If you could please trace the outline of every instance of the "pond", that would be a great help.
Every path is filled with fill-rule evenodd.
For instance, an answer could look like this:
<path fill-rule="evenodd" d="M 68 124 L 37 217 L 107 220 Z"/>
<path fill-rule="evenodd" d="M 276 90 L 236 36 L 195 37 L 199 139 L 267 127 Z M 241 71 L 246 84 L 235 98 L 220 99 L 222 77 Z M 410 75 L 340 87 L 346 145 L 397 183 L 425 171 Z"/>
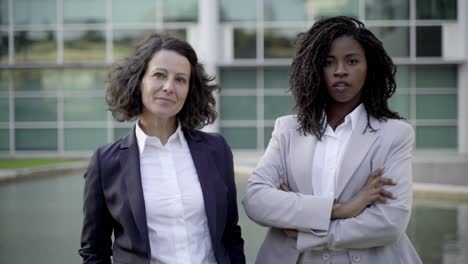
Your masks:
<path fill-rule="evenodd" d="M 82 175 L 71 175 L 5 183 L 0 184 L 0 263 L 17 264 L 23 263 L 76 264 L 81 263 L 81 259 L 77 253 L 80 243 L 80 237 L 82 218 L 82 196 L 84 179 Z M 414 204 L 413 213 L 407 232 L 423 260 L 427 264 L 456 264 L 468 263 L 468 204 L 452 204 L 439 201 L 422 201 L 416 200 Z M 240 223 L 246 243 L 246 253 L 249 264 L 254 262 L 256 252 L 264 237 L 266 229 L 257 225 L 248 219 L 240 205 Z M 245 179 L 238 178 L 238 200 L 242 199 L 245 188 Z"/>

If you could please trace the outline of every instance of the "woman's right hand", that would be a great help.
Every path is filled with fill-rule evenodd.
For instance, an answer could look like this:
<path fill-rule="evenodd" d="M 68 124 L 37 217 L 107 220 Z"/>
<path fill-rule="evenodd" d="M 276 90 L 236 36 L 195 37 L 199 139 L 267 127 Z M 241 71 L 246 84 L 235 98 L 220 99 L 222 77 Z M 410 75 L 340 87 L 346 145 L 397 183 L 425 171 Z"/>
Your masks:
<path fill-rule="evenodd" d="M 388 198 L 392 199 L 396 198 L 392 193 L 382 188 L 383 185 L 396 185 L 396 182 L 389 178 L 381 177 L 384 168 L 380 168 L 375 171 L 369 175 L 368 179 L 365 186 L 347 203 L 334 203 L 332 211 L 332 219 L 349 218 L 359 215 L 365 208 L 375 202 L 386 203 Z"/>

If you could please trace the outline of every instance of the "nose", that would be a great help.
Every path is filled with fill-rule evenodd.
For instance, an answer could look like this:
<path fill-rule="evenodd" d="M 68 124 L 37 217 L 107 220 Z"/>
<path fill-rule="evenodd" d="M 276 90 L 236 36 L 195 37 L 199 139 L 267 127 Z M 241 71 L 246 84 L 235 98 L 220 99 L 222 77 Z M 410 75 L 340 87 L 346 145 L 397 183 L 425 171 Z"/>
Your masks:
<path fill-rule="evenodd" d="M 173 93 L 174 89 L 174 84 L 172 79 L 168 79 L 163 85 L 163 89 L 162 90 L 167 93 Z"/>
<path fill-rule="evenodd" d="M 347 71 L 346 67 L 343 62 L 338 62 L 337 64 L 336 62 L 336 67 L 334 73 L 334 75 L 340 77 L 345 76 L 347 75 Z"/>

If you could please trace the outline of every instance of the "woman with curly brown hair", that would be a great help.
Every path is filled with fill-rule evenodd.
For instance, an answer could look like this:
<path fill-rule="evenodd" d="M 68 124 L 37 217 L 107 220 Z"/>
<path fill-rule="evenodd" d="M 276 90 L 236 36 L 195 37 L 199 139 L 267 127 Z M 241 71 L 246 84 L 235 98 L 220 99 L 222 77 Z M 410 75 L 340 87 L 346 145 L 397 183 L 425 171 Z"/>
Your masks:
<path fill-rule="evenodd" d="M 405 233 L 410 217 L 412 201 L 412 183 L 411 154 L 414 142 L 413 128 L 401 119 L 399 115 L 389 109 L 388 100 L 396 90 L 395 77 L 396 67 L 378 39 L 357 19 L 346 17 L 333 17 L 319 20 L 306 32 L 298 36 L 297 51 L 292 63 L 290 73 L 290 89 L 295 100 L 297 115 L 278 118 L 267 150 L 249 180 L 243 204 L 247 214 L 254 221 L 270 228 L 257 257 L 257 263 L 422 263 Z"/>
<path fill-rule="evenodd" d="M 84 219 L 79 252 L 83 259 L 83 263 L 110 263 L 111 254 L 114 263 L 245 263 L 236 199 L 232 153 L 224 138 L 218 134 L 201 132 L 196 130 L 216 120 L 215 101 L 212 93 L 219 87 L 209 84 L 211 80 L 198 60 L 195 51 L 187 42 L 168 36 L 153 34 L 141 41 L 136 47 L 134 54 L 113 66 L 110 72 L 106 100 L 113 115 L 118 121 L 138 120 L 126 137 L 101 147 L 95 151 L 85 175 L 84 200 Z"/>

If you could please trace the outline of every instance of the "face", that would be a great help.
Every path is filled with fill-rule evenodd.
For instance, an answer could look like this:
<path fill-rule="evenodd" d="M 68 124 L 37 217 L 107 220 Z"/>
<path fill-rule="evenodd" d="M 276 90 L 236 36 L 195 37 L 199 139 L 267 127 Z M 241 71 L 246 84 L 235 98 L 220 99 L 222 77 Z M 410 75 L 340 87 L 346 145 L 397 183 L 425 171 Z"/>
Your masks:
<path fill-rule="evenodd" d="M 141 92 L 143 105 L 142 118 L 150 118 L 175 120 L 177 114 L 182 108 L 186 99 L 189 89 L 189 83 L 191 71 L 191 65 L 187 58 L 173 51 L 163 49 L 154 54 L 152 58 L 149 62 L 141 84 Z"/>
<path fill-rule="evenodd" d="M 356 106 L 360 101 L 363 86 L 366 80 L 367 68 L 367 62 L 364 49 L 362 47 L 353 37 L 347 36 L 342 36 L 335 39 L 332 44 L 326 60 L 325 66 L 323 68 L 323 73 L 327 91 L 332 103 L 348 105 L 352 107 Z"/>

